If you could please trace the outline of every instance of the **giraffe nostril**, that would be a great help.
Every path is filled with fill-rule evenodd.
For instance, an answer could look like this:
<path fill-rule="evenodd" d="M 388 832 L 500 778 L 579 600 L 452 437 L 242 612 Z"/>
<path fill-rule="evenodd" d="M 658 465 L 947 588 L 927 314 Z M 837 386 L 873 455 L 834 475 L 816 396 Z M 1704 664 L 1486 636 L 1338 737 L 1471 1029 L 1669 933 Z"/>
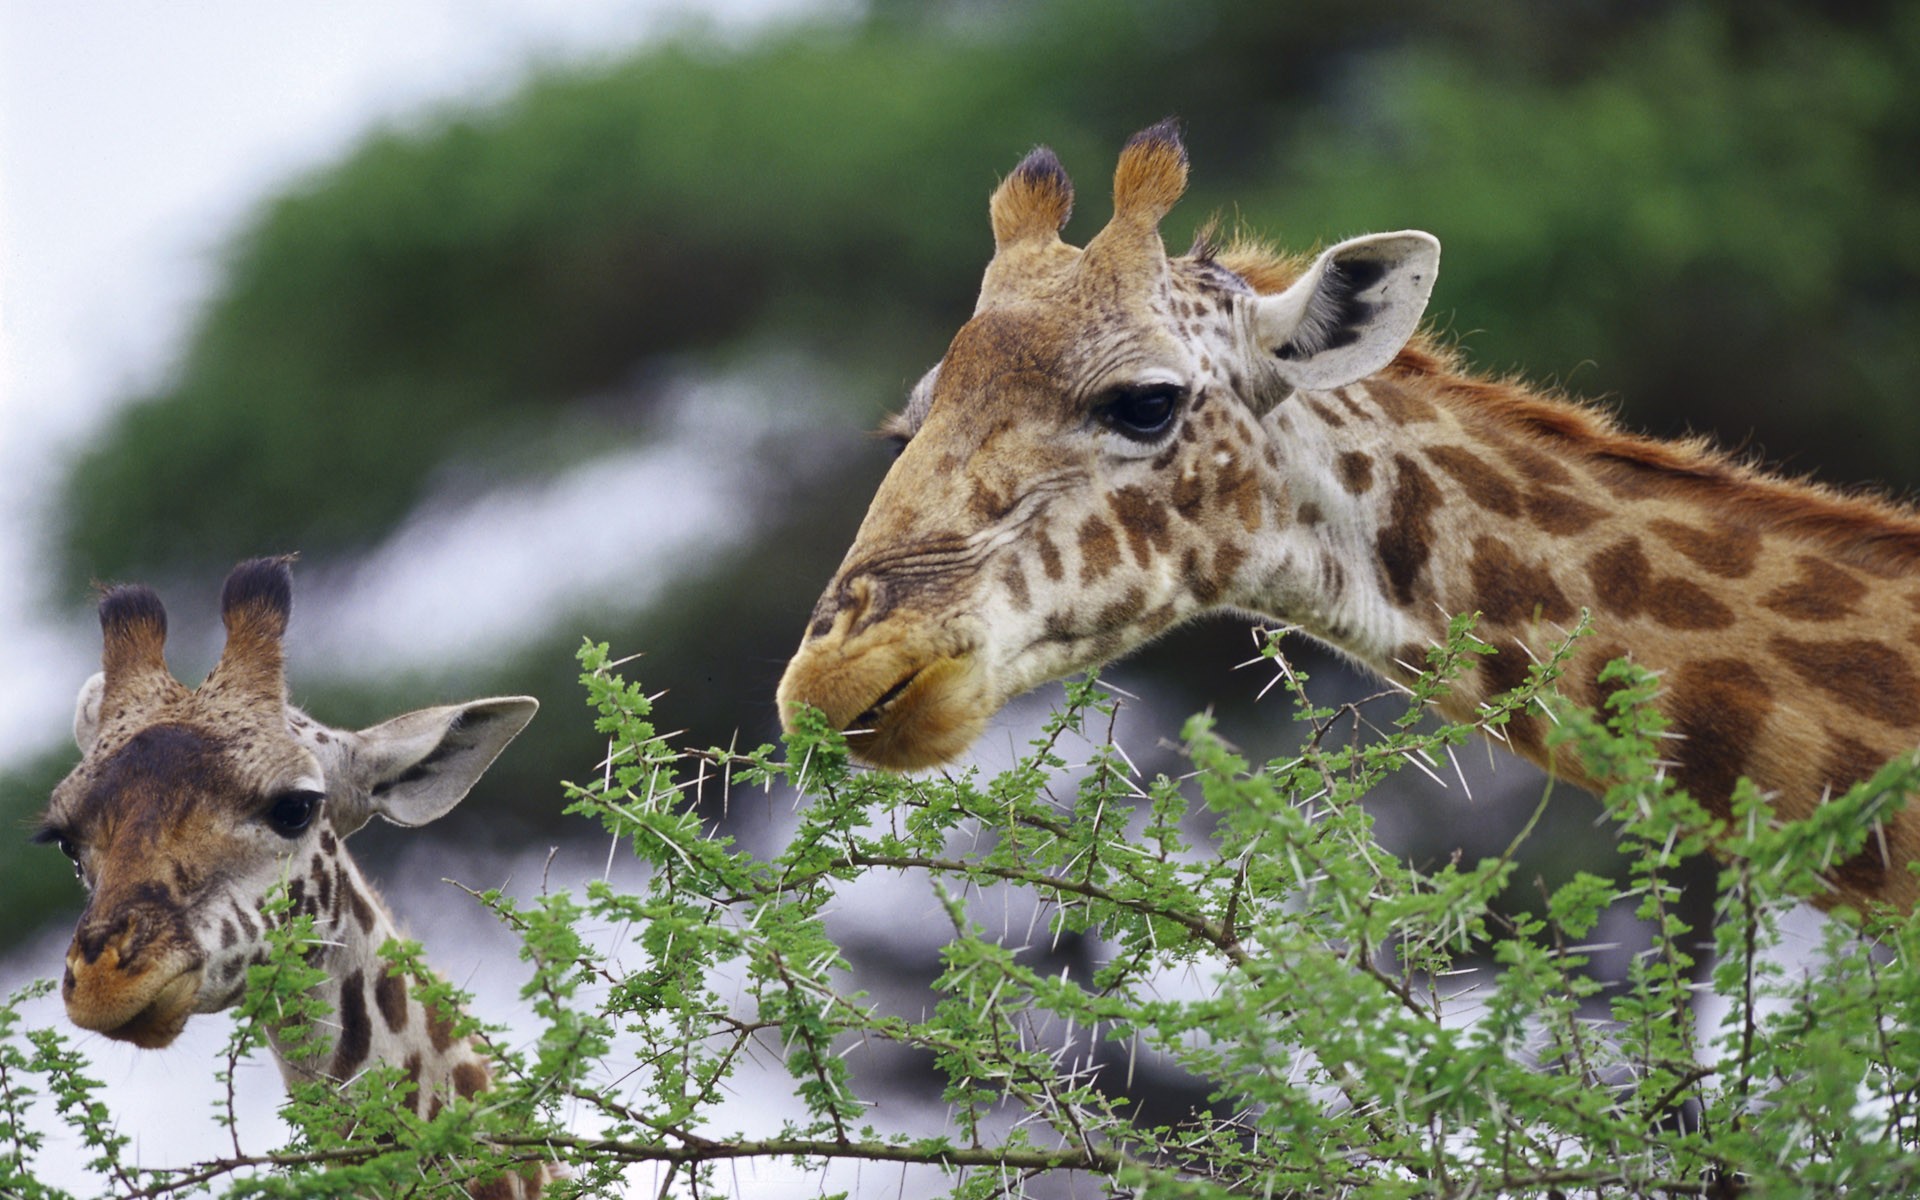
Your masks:
<path fill-rule="evenodd" d="M 871 607 L 877 588 L 872 575 L 861 574 L 845 579 L 829 589 L 816 606 L 808 633 L 809 638 L 822 638 L 831 631 L 843 613 L 849 617 L 849 630 L 858 626 Z"/>

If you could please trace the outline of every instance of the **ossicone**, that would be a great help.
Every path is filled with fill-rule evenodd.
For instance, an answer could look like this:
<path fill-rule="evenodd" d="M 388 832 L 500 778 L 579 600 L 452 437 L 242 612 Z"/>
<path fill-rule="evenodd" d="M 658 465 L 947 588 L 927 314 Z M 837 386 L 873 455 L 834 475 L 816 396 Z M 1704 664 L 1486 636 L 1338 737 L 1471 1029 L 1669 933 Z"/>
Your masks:
<path fill-rule="evenodd" d="M 222 619 L 230 638 L 241 632 L 278 639 L 284 635 L 291 614 L 292 598 L 291 565 L 296 556 L 290 554 L 248 560 L 237 565 L 230 573 L 223 586 L 221 600 Z"/>
<path fill-rule="evenodd" d="M 1120 154 L 1114 178 L 1115 221 L 1156 227 L 1183 195 L 1188 183 L 1188 157 L 1180 135 L 1177 121 L 1170 117 L 1133 135 Z"/>
<path fill-rule="evenodd" d="M 1043 145 L 1032 150 L 998 186 L 990 199 L 990 216 L 997 249 L 1002 250 L 1025 243 L 1057 241 L 1059 233 L 1071 215 L 1074 199 L 1073 185 L 1063 166 L 1050 148 Z"/>
<path fill-rule="evenodd" d="M 167 615 L 158 594 L 145 585 L 118 585 L 102 589 L 98 605 L 98 611 L 103 637 L 102 667 L 109 681 L 116 682 L 130 675 L 155 671 L 166 672 L 164 650 L 167 634 Z"/>

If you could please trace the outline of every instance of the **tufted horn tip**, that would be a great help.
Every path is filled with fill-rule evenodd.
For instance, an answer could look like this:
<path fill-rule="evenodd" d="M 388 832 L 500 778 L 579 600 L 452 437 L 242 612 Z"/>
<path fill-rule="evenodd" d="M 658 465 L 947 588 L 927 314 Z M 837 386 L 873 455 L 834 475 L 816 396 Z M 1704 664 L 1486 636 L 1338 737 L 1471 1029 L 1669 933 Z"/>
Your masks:
<path fill-rule="evenodd" d="M 131 671 L 165 670 L 164 649 L 168 627 L 166 611 L 157 593 L 151 587 L 136 584 L 102 587 L 97 609 L 103 636 L 103 668 L 110 678 L 118 678 Z"/>
<path fill-rule="evenodd" d="M 222 619 L 231 639 L 237 636 L 263 636 L 278 640 L 285 632 L 291 612 L 292 600 L 291 564 L 297 556 L 288 554 L 253 559 L 240 563 L 230 573 L 223 586 L 221 598 Z"/>
<path fill-rule="evenodd" d="M 1072 182 L 1052 149 L 1042 144 L 1030 151 L 996 189 L 990 201 L 990 214 L 997 249 L 1032 240 L 1053 241 L 1072 213 L 1074 195 Z"/>
<path fill-rule="evenodd" d="M 1137 220 L 1154 226 L 1169 212 L 1185 191 L 1188 180 L 1188 159 L 1176 118 L 1169 117 L 1133 135 L 1122 150 L 1116 170 L 1114 184 L 1115 216 L 1122 220 Z"/>

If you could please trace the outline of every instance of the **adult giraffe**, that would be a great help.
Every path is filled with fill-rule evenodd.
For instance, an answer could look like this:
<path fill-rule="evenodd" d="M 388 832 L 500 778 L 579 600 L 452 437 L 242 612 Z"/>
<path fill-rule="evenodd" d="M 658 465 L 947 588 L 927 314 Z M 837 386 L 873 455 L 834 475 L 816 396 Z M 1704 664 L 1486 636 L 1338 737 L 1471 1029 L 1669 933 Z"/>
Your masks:
<path fill-rule="evenodd" d="M 416 1088 L 409 1102 L 426 1118 L 453 1096 L 471 1097 L 491 1086 L 487 1061 L 467 1038 L 452 1036 L 450 1014 L 429 1010 L 378 952 L 397 932 L 394 920 L 346 850 L 344 839 L 377 815 L 404 826 L 424 825 L 451 810 L 538 709 L 532 697 L 504 697 L 420 710 L 358 732 L 324 727 L 287 703 L 281 643 L 292 607 L 288 558 L 243 562 L 226 579 L 220 605 L 228 639 L 216 667 L 196 690 L 178 683 L 165 663 L 166 614 L 156 594 L 145 586 L 116 586 L 100 598 L 104 669 L 82 686 L 74 730 L 84 757 L 54 792 L 35 840 L 56 844 L 73 862 L 90 895 L 68 950 L 61 990 L 69 1017 L 81 1027 L 152 1049 L 172 1043 L 192 1015 L 230 1008 L 243 996 L 247 967 L 266 955 L 264 903 L 275 884 L 286 881 L 296 914 L 312 915 L 318 940 L 309 961 L 327 974 L 316 990 L 333 1011 L 338 1030 L 317 1052 L 291 1053 L 276 1029 L 268 1034 L 284 1079 L 346 1082 L 372 1065 L 400 1066 Z M 502 1200 L 536 1195 L 546 1174 L 536 1167 L 528 1175 L 501 1176 L 470 1194 Z"/>
<path fill-rule="evenodd" d="M 1050 150 L 1035 149 L 995 191 L 989 207 L 996 246 L 975 311 L 890 427 L 905 443 L 779 685 L 781 713 L 817 705 L 866 762 L 904 770 L 951 760 L 1012 695 L 1127 651 L 1193 614 L 1230 607 L 1286 620 L 1388 677 L 1406 679 L 1457 612 L 1481 612 L 1480 634 L 1499 648 L 1439 705 L 1452 718 L 1524 679 L 1528 646 L 1552 642 L 1585 606 L 1595 623 L 1561 683 L 1577 700 L 1598 703 L 1597 668 L 1626 653 L 1661 674 L 1677 778 L 1699 799 L 1724 811 L 1735 778 L 1747 774 L 1796 816 L 1920 742 L 1920 520 L 1902 508 L 1767 476 L 1695 443 L 1662 443 L 1623 432 L 1594 410 L 1472 374 L 1416 330 L 1437 271 L 1439 244 L 1423 232 L 1386 233 L 1337 244 L 1307 265 L 1254 249 L 1167 256 L 1157 226 L 1186 187 L 1187 158 L 1171 122 L 1136 134 L 1118 159 L 1112 221 L 1081 250 L 1058 237 L 1072 205 L 1071 183 Z M 1835 875 L 1840 900 L 1914 904 L 1920 813 L 1908 809 Z M 1511 728 L 1517 750 L 1585 784 L 1579 762 L 1550 754 L 1531 720 Z"/>

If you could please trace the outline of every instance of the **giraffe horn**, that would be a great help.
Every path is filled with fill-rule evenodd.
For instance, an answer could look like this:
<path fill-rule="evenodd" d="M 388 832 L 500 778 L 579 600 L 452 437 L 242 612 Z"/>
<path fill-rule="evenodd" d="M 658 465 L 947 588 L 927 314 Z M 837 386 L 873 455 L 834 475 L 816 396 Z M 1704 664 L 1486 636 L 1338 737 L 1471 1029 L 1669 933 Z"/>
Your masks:
<path fill-rule="evenodd" d="M 1049 245 L 1060 241 L 1059 233 L 1070 216 L 1075 198 L 1071 181 L 1052 149 L 1043 145 L 1033 149 L 999 185 L 991 196 L 989 207 L 997 254 L 1029 244 Z"/>
<path fill-rule="evenodd" d="M 1123 281 L 1156 279 L 1166 268 L 1166 252 L 1159 233 L 1159 224 L 1186 190 L 1189 162 L 1174 119 L 1168 118 L 1135 134 L 1121 151 L 1114 177 L 1114 215 L 1106 227 L 1087 245 L 1081 268 L 1110 274 Z"/>
<path fill-rule="evenodd" d="M 1188 157 L 1180 136 L 1177 121 L 1168 118 L 1135 134 L 1122 150 L 1116 169 L 1114 183 L 1115 222 L 1154 230 L 1184 193 L 1188 180 Z"/>
<path fill-rule="evenodd" d="M 1059 233 L 1071 213 L 1074 196 L 1071 181 L 1052 150 L 1041 145 L 1030 152 L 994 191 L 988 203 L 996 250 L 984 276 L 978 307 L 982 309 L 1003 295 L 1018 291 L 1022 280 L 1032 275 L 1047 259 L 1058 256 L 1070 259 L 1079 253 L 1061 240 Z"/>
<path fill-rule="evenodd" d="M 97 607 L 103 636 L 102 668 L 107 697 L 122 694 L 156 674 L 171 678 L 164 656 L 167 627 L 166 612 L 157 594 L 146 585 L 123 585 L 104 589 Z"/>
<path fill-rule="evenodd" d="M 235 567 L 223 585 L 221 601 L 222 620 L 226 630 L 226 641 L 219 661 L 206 682 L 211 686 L 240 688 L 260 696 L 284 697 L 284 665 L 282 641 L 287 628 L 292 605 L 291 555 L 248 560 Z"/>

